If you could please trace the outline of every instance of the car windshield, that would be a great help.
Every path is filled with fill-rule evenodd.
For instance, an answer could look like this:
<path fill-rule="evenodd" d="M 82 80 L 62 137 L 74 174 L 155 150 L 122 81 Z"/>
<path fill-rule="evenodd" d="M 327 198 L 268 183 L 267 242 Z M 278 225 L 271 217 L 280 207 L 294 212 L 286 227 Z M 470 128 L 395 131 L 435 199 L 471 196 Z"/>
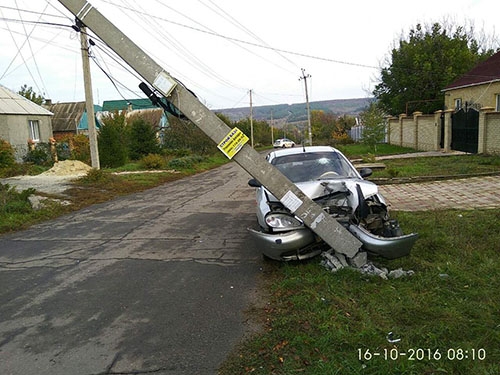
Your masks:
<path fill-rule="evenodd" d="M 306 153 L 300 153 L 276 157 L 270 162 L 275 166 L 288 178 L 294 183 L 299 182 L 321 179 L 340 178 L 354 178 L 358 177 L 357 172 L 350 166 L 342 155 L 337 152 L 320 152 Z"/>

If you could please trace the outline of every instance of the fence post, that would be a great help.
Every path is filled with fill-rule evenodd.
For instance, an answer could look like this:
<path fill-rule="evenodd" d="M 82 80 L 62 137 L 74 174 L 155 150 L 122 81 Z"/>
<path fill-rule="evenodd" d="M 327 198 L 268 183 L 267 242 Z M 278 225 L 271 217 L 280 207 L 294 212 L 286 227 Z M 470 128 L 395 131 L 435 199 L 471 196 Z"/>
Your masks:
<path fill-rule="evenodd" d="M 487 153 L 487 142 L 486 144 L 487 125 L 486 116 L 488 112 L 492 112 L 496 109 L 493 107 L 482 107 L 480 110 L 479 116 L 478 133 L 478 154 Z"/>
<path fill-rule="evenodd" d="M 440 150 L 441 127 L 441 116 L 443 112 L 442 110 L 438 110 L 434 112 L 434 120 L 435 130 L 433 136 L 433 146 L 436 151 Z"/>
<path fill-rule="evenodd" d="M 445 118 L 444 127 L 444 152 L 450 152 L 451 150 L 452 128 L 452 120 L 451 116 L 454 111 L 454 109 L 449 109 L 444 111 Z"/>
<path fill-rule="evenodd" d="M 403 119 L 407 117 L 408 116 L 404 113 L 403 113 L 399 115 L 399 121 L 400 133 L 399 146 L 403 146 Z"/>
<path fill-rule="evenodd" d="M 419 144 L 418 140 L 419 134 L 419 117 L 422 116 L 423 113 L 419 111 L 415 111 L 417 112 L 413 112 L 413 120 L 415 129 L 414 132 L 414 139 L 415 137 L 414 144 L 414 148 L 417 150 L 419 150 Z"/>

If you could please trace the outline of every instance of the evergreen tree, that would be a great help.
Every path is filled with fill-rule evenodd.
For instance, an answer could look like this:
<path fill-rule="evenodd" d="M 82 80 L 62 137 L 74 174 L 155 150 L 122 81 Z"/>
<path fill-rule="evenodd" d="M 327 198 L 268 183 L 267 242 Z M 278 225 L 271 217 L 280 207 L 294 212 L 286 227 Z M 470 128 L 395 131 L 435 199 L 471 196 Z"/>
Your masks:
<path fill-rule="evenodd" d="M 125 119 L 124 114 L 120 114 L 117 112 L 104 118 L 102 121 L 104 125 L 100 129 L 98 137 L 98 143 L 100 164 L 102 167 L 115 168 L 124 165 L 127 161 L 128 150 L 126 140 L 127 141 Z"/>
<path fill-rule="evenodd" d="M 128 133 L 129 137 L 129 157 L 133 160 L 139 160 L 140 158 L 149 154 L 156 154 L 160 152 L 160 146 L 157 137 L 156 131 L 152 125 L 142 119 L 138 118 L 132 122 Z"/>

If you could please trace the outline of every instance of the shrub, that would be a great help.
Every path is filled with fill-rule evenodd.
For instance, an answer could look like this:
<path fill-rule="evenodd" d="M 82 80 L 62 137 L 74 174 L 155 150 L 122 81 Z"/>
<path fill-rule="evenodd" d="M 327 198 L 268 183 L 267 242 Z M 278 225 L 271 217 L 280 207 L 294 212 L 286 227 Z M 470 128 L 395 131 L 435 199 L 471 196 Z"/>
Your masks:
<path fill-rule="evenodd" d="M 14 166 L 15 164 L 15 157 L 14 150 L 10 144 L 10 143 L 2 139 L 0 139 L 0 168 L 9 168 Z"/>
<path fill-rule="evenodd" d="M 83 134 L 79 134 L 72 137 L 68 142 L 70 145 L 71 159 L 78 160 L 83 162 L 89 165 L 91 164 L 90 145 L 89 138 Z"/>
<path fill-rule="evenodd" d="M 52 156 L 50 150 L 50 145 L 46 143 L 38 143 L 33 150 L 29 150 L 27 154 L 23 157 L 24 162 L 36 164 L 36 165 L 47 166 L 52 163 Z"/>
<path fill-rule="evenodd" d="M 175 169 L 187 169 L 192 168 L 195 164 L 203 161 L 205 157 L 197 155 L 191 155 L 193 156 L 189 156 L 173 159 L 168 163 L 168 167 Z"/>
<path fill-rule="evenodd" d="M 100 169 L 93 168 L 89 170 L 89 171 L 86 175 L 80 178 L 80 181 L 84 183 L 94 183 L 101 182 L 106 180 L 108 176 L 107 175 L 104 171 Z"/>
<path fill-rule="evenodd" d="M 30 213 L 32 210 L 31 205 L 29 201 L 29 196 L 35 193 L 35 189 L 31 188 L 24 190 L 18 193 L 15 188 L 7 184 L 0 184 L 0 214 L 23 213 Z"/>
<path fill-rule="evenodd" d="M 139 162 L 141 168 L 148 169 L 164 169 L 166 165 L 166 161 L 165 160 L 161 155 L 155 154 L 149 154 L 149 155 L 142 157 Z"/>

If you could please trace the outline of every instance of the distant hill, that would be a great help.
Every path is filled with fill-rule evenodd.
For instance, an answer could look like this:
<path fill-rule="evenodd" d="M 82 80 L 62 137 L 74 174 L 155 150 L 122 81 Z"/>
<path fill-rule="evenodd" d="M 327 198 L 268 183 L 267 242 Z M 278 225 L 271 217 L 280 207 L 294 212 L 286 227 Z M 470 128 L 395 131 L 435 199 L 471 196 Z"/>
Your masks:
<path fill-rule="evenodd" d="M 270 105 L 266 106 L 253 106 L 253 118 L 257 120 L 271 120 L 287 119 L 287 123 L 301 122 L 307 120 L 307 114 L 306 103 Z M 321 110 L 335 114 L 340 116 L 345 115 L 355 116 L 365 110 L 374 99 L 372 98 L 358 98 L 354 99 L 341 99 L 320 101 L 310 102 L 310 106 L 311 110 Z M 213 111 L 227 116 L 233 121 L 238 121 L 250 116 L 250 107 L 241 107 L 243 108 L 219 109 Z"/>

